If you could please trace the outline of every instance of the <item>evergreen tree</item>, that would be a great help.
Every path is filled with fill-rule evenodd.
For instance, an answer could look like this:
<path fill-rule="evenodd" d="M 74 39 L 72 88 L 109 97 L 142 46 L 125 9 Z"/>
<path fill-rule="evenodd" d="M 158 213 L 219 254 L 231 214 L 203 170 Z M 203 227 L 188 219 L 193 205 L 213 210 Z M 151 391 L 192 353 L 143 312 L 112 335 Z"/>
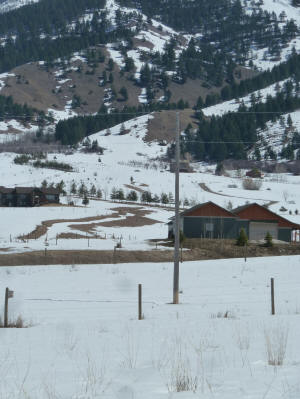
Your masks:
<path fill-rule="evenodd" d="M 241 246 L 246 246 L 248 242 L 248 238 L 244 229 L 245 228 L 241 228 L 239 235 L 236 242 L 236 245 Z"/>
<path fill-rule="evenodd" d="M 137 201 L 138 197 L 136 191 L 132 190 L 131 190 L 127 195 L 126 199 L 129 201 Z"/>
<path fill-rule="evenodd" d="M 265 243 L 265 245 L 264 243 L 265 247 L 272 247 L 273 245 L 273 241 L 272 236 L 268 231 L 264 239 Z"/>
<path fill-rule="evenodd" d="M 82 201 L 82 204 L 86 206 L 89 204 L 89 200 L 86 194 L 84 194 L 84 197 Z"/>

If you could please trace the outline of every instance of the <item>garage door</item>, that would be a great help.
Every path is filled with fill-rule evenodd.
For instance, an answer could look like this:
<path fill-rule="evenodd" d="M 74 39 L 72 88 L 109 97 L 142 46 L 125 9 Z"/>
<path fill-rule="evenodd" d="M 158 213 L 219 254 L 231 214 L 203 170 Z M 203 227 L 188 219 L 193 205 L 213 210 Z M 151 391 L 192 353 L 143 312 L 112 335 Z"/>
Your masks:
<path fill-rule="evenodd" d="M 250 222 L 249 231 L 249 239 L 252 240 L 259 240 L 264 239 L 268 231 L 272 236 L 272 238 L 277 239 L 278 237 L 278 227 L 277 223 L 270 223 L 254 222 Z"/>

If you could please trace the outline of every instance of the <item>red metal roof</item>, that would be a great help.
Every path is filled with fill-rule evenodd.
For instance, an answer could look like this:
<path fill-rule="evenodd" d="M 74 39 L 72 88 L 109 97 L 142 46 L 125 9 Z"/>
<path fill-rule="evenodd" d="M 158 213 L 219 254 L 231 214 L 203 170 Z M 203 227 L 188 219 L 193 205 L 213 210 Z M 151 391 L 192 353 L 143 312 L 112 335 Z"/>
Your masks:
<path fill-rule="evenodd" d="M 231 212 L 214 203 L 210 201 L 205 203 L 199 204 L 181 213 L 181 216 L 193 216 L 212 217 L 227 217 L 236 218 L 237 216 Z"/>
<path fill-rule="evenodd" d="M 252 204 L 247 204 L 238 208 L 234 209 L 232 212 L 242 219 L 245 219 L 253 221 L 257 220 L 258 221 L 277 221 L 279 227 L 285 227 L 293 229 L 300 229 L 300 225 L 292 222 L 282 217 L 271 211 L 267 208 L 256 203 L 250 203 Z"/>

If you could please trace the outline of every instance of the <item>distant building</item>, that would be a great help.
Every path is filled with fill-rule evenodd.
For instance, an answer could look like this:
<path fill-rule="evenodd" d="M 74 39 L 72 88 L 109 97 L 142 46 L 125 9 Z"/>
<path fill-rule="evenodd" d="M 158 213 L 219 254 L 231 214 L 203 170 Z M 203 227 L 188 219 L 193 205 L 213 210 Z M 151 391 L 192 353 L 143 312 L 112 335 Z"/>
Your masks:
<path fill-rule="evenodd" d="M 43 204 L 54 203 L 59 203 L 59 197 L 60 193 L 58 189 L 52 188 L 23 187 L 8 188 L 6 187 L 0 186 L 0 206 L 9 207 L 29 207 L 38 206 Z"/>
<path fill-rule="evenodd" d="M 180 214 L 180 229 L 187 238 L 211 238 L 216 239 L 220 238 L 231 239 L 236 239 L 241 229 L 244 228 L 247 235 L 250 240 L 260 240 L 265 238 L 268 231 L 274 239 L 289 242 L 292 240 L 292 231 L 296 230 L 300 230 L 300 225 L 293 223 L 271 211 L 265 207 L 255 203 L 246 205 L 229 211 L 212 202 L 207 202 L 195 206 L 185 211 Z M 168 236 L 172 238 L 174 229 L 174 220 L 173 219 L 168 223 L 169 229 Z"/>
<path fill-rule="evenodd" d="M 190 165 L 189 161 L 185 160 L 181 160 L 179 164 L 179 169 L 180 173 L 192 173 L 193 171 L 192 167 Z M 171 173 L 175 173 L 176 171 L 176 163 L 175 161 L 171 161 L 170 164 L 170 171 Z"/>

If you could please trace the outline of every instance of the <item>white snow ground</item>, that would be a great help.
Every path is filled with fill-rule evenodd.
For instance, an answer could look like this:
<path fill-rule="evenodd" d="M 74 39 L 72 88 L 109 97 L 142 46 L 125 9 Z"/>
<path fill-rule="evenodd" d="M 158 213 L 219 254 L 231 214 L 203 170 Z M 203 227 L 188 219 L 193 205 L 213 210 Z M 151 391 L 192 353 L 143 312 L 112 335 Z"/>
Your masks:
<path fill-rule="evenodd" d="M 20 315 L 31 327 L 23 329 L 0 329 L 0 393 L 2 398 L 37 399 L 59 398 L 70 399 L 168 399 L 172 398 L 261 399 L 298 399 L 300 395 L 300 362 L 299 335 L 300 327 L 299 256 L 270 258 L 237 259 L 183 263 L 180 268 L 180 305 L 169 305 L 172 298 L 172 265 L 168 263 L 158 264 L 141 264 L 4 267 L 0 267 L 0 293 L 7 287 L 14 291 L 14 298 L 9 300 L 9 315 L 12 320 Z M 144 320 L 137 321 L 137 286 L 143 283 L 143 308 Z M 268 348 L 275 353 L 283 350 L 283 365 L 275 367 L 268 364 Z M 270 276 L 275 278 L 276 316 L 270 316 Z M 186 377 L 191 386 L 189 391 L 177 393 L 174 385 L 177 378 L 181 380 Z"/>

